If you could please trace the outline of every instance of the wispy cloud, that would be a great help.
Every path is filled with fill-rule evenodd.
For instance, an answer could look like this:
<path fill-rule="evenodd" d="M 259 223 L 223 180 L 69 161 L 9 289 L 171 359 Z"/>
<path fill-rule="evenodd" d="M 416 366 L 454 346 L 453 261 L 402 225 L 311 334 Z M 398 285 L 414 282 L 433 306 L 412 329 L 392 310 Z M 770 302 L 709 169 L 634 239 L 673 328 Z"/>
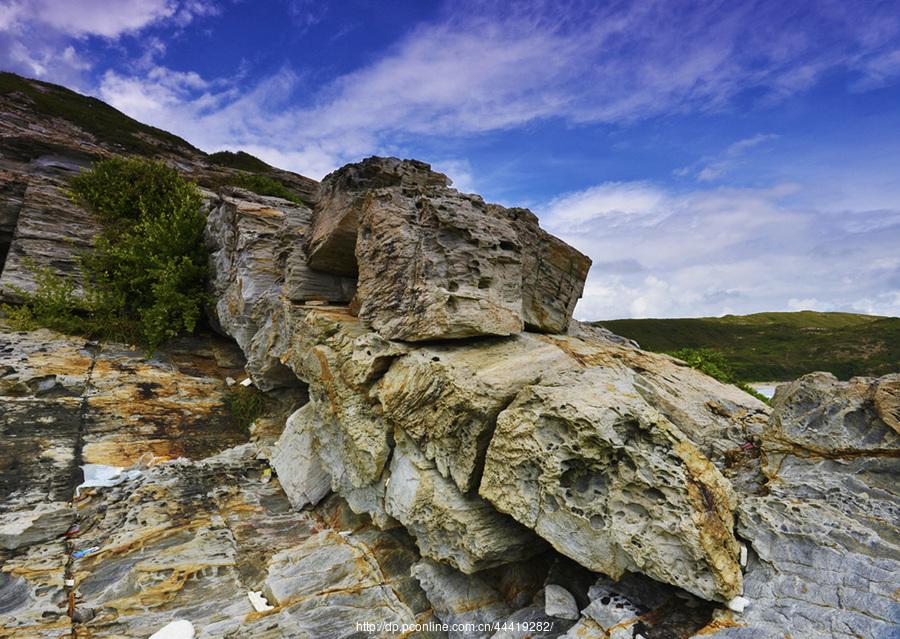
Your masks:
<path fill-rule="evenodd" d="M 688 166 L 677 169 L 674 174 L 681 176 L 694 176 L 698 181 L 707 182 L 717 180 L 736 167 L 744 156 L 752 149 L 764 143 L 777 139 L 778 135 L 761 133 L 732 143 L 717 155 L 704 157 L 698 162 Z"/>
<path fill-rule="evenodd" d="M 6 69 L 88 90 L 95 88 L 85 73 L 92 68 L 91 56 L 77 52 L 86 38 L 98 38 L 112 42 L 126 35 L 134 35 L 152 26 L 184 27 L 198 17 L 218 14 L 220 7 L 211 0 L 55 0 L 4 0 L 0 7 L 0 59 L 8 61 L 3 65 Z"/>
<path fill-rule="evenodd" d="M 801 19 L 786 3 L 766 2 L 724 6 L 663 2 L 611 4 L 573 3 L 564 12 L 542 2 L 500 6 L 489 3 L 452 3 L 438 20 L 418 26 L 367 65 L 336 78 L 311 93 L 306 85 L 301 96 L 295 68 L 286 67 L 274 76 L 258 81 L 261 88 L 277 83 L 285 92 L 278 106 L 253 100 L 259 87 L 234 87 L 239 97 L 223 91 L 219 101 L 228 121 L 209 113 L 210 97 L 205 91 L 165 103 L 165 109 L 131 113 L 175 128 L 177 133 L 218 147 L 237 144 L 259 148 L 266 159 L 319 157 L 315 167 L 291 165 L 296 170 L 320 173 L 360 154 L 401 148 L 417 136 L 466 136 L 523 126 L 536 120 L 557 119 L 572 122 L 628 123 L 662 114 L 727 109 L 732 100 L 752 89 L 774 100 L 809 87 L 834 68 L 870 69 L 888 51 L 900 25 L 872 27 L 879 12 L 851 16 L 837 4 L 818 3 L 814 16 Z M 738 145 L 717 165 L 713 161 L 699 177 L 709 180 L 727 170 L 742 149 Z M 123 109 L 129 104 L 118 97 L 122 71 L 116 84 L 105 75 L 101 95 Z M 145 82 L 149 94 L 157 91 L 157 81 L 145 73 L 124 78 L 133 86 Z M 759 33 L 758 20 L 766 20 L 765 33 Z"/>

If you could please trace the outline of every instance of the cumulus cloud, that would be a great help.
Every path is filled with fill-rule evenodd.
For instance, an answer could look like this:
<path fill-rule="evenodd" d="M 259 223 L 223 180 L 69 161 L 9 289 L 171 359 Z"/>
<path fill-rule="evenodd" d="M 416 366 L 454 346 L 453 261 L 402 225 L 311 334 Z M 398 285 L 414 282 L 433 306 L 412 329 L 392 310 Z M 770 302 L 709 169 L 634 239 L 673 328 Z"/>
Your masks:
<path fill-rule="evenodd" d="M 593 258 L 594 265 L 576 315 L 583 319 L 607 319 L 619 317 L 671 317 L 798 309 L 856 311 L 892 315 L 900 315 L 900 259 L 894 247 L 900 246 L 900 210 L 836 211 L 791 206 L 791 198 L 797 195 L 797 185 L 780 185 L 766 189 L 715 188 L 676 192 L 643 182 L 603 184 L 553 200 L 541 211 L 544 225 Z"/>

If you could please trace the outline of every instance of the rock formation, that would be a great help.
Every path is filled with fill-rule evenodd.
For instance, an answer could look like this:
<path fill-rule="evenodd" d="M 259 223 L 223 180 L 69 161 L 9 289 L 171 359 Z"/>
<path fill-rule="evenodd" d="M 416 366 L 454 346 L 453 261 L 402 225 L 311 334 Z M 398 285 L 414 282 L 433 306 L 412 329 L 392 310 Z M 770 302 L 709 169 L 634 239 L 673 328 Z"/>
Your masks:
<path fill-rule="evenodd" d="M 340 275 L 358 275 L 358 314 L 385 338 L 411 341 L 515 334 L 525 327 L 548 332 L 564 332 L 583 287 L 591 260 L 541 229 L 531 211 L 486 204 L 479 196 L 463 194 L 448 187 L 449 180 L 423 163 L 392 158 L 370 158 L 358 164 L 347 166 L 325 177 L 309 241 L 309 265 L 315 269 Z"/>
<path fill-rule="evenodd" d="M 113 141 L 39 109 L 26 95 L 2 94 L 0 126 L 0 256 L 8 252 L 0 278 L 0 295 L 15 300 L 14 287 L 33 289 L 35 265 L 78 278 L 77 253 L 89 245 L 95 221 L 65 198 L 66 177 L 98 156 L 134 149 L 176 162 L 205 188 L 212 293 L 211 324 L 234 342 L 208 335 L 174 342 L 150 359 L 121 345 L 94 343 L 45 331 L 18 333 L 0 328 L 0 637 L 144 637 L 178 619 L 189 620 L 199 637 L 532 637 L 661 638 L 890 637 L 900 632 L 897 475 L 900 446 L 900 375 L 843 382 L 816 373 L 779 388 L 771 408 L 734 387 L 721 384 L 668 356 L 645 352 L 629 341 L 571 318 L 589 267 L 589 259 L 541 229 L 532 212 L 493 205 L 450 188 L 449 180 L 420 161 L 375 157 L 336 170 L 320 184 L 283 172 L 305 204 L 222 186 L 228 171 L 179 139 L 147 127 Z M 244 373 L 267 398 L 267 412 L 247 433 L 230 418 L 225 399 Z M 75 492 L 84 463 L 115 467 L 112 485 Z"/>

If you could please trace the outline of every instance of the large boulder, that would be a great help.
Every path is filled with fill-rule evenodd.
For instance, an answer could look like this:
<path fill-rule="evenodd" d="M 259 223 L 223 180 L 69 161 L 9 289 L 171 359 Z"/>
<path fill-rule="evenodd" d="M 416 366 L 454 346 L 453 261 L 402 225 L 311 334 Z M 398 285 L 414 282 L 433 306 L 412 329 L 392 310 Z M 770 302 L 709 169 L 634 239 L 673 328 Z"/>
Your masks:
<path fill-rule="evenodd" d="M 590 259 L 539 228 L 536 216 L 525 209 L 511 209 L 485 203 L 479 196 L 464 194 L 448 187 L 447 176 L 431 171 L 427 163 L 393 158 L 371 158 L 332 173 L 323 182 L 308 247 L 310 267 L 338 274 L 358 274 L 358 314 L 386 338 L 413 341 L 462 338 L 480 335 L 509 335 L 527 327 L 536 331 L 564 332 L 583 289 Z"/>
<path fill-rule="evenodd" d="M 316 431 L 319 421 L 312 403 L 308 403 L 290 415 L 284 426 L 284 430 L 273 448 L 270 461 L 288 498 L 295 509 L 317 504 L 331 489 L 331 474 L 323 468 L 322 461 L 315 451 Z"/>
<path fill-rule="evenodd" d="M 370 192 L 359 215 L 360 223 L 356 249 L 359 266 L 359 315 L 385 337 L 411 341 L 460 338 L 482 335 L 506 335 L 523 330 L 522 289 L 523 267 L 522 252 L 515 229 L 508 219 L 491 213 L 480 197 L 446 189 L 434 190 L 425 193 L 394 188 Z"/>

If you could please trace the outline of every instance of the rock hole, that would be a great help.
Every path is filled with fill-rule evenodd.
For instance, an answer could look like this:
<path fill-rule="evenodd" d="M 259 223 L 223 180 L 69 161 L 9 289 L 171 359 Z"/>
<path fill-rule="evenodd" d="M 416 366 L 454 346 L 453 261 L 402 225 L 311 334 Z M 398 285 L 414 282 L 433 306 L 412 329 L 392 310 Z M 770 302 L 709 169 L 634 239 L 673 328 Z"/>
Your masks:
<path fill-rule="evenodd" d="M 451 281 L 448 286 L 448 290 L 452 292 L 456 292 L 459 288 L 459 284 L 457 282 Z"/>

